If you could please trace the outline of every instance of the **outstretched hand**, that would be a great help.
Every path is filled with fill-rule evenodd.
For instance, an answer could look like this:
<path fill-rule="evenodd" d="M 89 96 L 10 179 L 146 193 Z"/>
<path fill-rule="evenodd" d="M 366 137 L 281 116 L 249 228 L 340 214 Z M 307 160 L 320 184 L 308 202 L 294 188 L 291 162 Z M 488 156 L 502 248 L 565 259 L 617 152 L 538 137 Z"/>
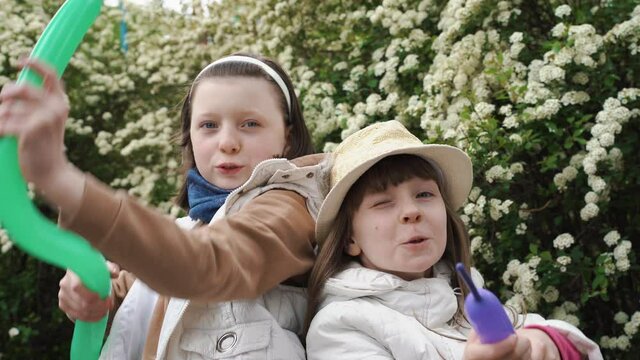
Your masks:
<path fill-rule="evenodd" d="M 26 180 L 38 184 L 43 181 L 48 181 L 55 172 L 56 168 L 62 167 L 67 163 L 64 151 L 64 126 L 69 110 L 69 105 L 61 82 L 52 68 L 34 59 L 30 59 L 21 61 L 21 67 L 29 67 L 43 78 L 43 85 L 41 89 L 25 84 L 7 83 L 0 93 L 0 136 L 13 135 L 19 140 L 20 165 Z"/>
<path fill-rule="evenodd" d="M 482 344 L 479 339 L 476 333 L 472 331 L 465 349 L 463 358 L 466 360 L 506 360 L 511 359 L 534 360 L 560 360 L 561 358 L 558 350 L 555 344 L 545 332 L 537 329 L 518 329 L 515 334 L 500 342 L 493 344 Z"/>
<path fill-rule="evenodd" d="M 37 191 L 54 205 L 72 213 L 76 210 L 80 203 L 85 180 L 82 172 L 69 163 L 65 153 L 64 140 L 65 123 L 68 117 L 69 105 L 62 83 L 57 77 L 55 70 L 45 64 L 34 59 L 27 59 L 20 62 L 21 67 L 29 67 L 43 78 L 43 88 L 38 88 L 25 84 L 7 83 L 0 93 L 0 137 L 13 136 L 18 140 L 18 153 L 20 167 L 25 180 L 34 184 Z"/>

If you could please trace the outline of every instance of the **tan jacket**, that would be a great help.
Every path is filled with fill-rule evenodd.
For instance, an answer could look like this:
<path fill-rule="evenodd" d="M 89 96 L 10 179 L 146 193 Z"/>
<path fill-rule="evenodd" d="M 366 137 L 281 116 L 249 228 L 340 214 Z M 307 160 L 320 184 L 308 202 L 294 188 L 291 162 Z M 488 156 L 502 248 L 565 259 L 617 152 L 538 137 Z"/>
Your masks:
<path fill-rule="evenodd" d="M 314 260 L 314 220 L 307 208 L 304 197 L 293 191 L 276 189 L 265 192 L 242 206 L 242 210 L 218 220 L 210 226 L 199 227 L 191 231 L 184 231 L 166 215 L 142 205 L 122 191 L 114 191 L 90 176 L 86 183 L 81 207 L 76 214 L 61 214 L 61 225 L 80 234 L 108 258 L 139 277 L 142 281 L 162 295 L 210 303 L 241 299 L 253 299 L 289 279 L 300 278 L 310 270 Z M 166 301 L 161 298 L 158 302 L 147 338 L 147 345 L 157 343 L 163 315 L 159 307 L 166 307 Z M 319 163 L 324 157 L 320 154 L 296 159 L 295 165 L 305 166 Z M 120 293 L 125 293 L 129 286 L 125 286 Z"/>

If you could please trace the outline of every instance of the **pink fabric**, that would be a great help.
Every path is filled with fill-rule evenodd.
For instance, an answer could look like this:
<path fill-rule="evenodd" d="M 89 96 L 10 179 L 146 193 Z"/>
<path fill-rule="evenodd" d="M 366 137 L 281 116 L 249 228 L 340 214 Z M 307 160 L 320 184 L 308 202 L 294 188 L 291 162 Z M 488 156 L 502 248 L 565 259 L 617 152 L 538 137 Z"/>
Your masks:
<path fill-rule="evenodd" d="M 555 344 L 560 354 L 562 360 L 580 360 L 583 358 L 581 354 L 571 342 L 562 334 L 558 331 L 553 328 L 548 326 L 538 325 L 529 325 L 524 328 L 531 329 L 537 329 L 545 332 L 552 340 Z"/>

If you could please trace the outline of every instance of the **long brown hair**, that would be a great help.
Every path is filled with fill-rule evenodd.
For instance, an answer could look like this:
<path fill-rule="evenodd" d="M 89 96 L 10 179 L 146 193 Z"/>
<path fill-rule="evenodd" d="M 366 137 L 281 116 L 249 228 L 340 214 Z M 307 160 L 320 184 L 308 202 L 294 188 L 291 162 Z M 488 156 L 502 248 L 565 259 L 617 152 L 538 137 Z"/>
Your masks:
<path fill-rule="evenodd" d="M 392 155 L 379 161 L 360 177 L 349 190 L 342 203 L 331 231 L 326 239 L 317 239 L 319 246 L 318 255 L 310 275 L 308 289 L 308 305 L 304 329 L 305 336 L 313 317 L 316 313 L 322 300 L 322 290 L 327 280 L 345 268 L 348 263 L 359 259 L 346 254 L 345 249 L 352 234 L 352 219 L 367 193 L 383 191 L 389 186 L 396 186 L 415 177 L 436 182 L 442 194 L 446 210 L 447 224 L 447 240 L 445 252 L 443 258 L 448 261 L 451 266 L 451 271 L 455 273 L 453 265 L 458 262 L 462 262 L 468 269 L 471 265 L 471 259 L 468 234 L 460 217 L 452 206 L 440 169 L 432 162 L 417 156 L 416 155 Z M 451 278 L 453 288 L 460 288 L 463 295 L 458 301 L 459 305 L 455 318 L 462 318 L 463 313 L 462 299 L 467 295 L 468 290 L 457 274 Z"/>
<path fill-rule="evenodd" d="M 271 83 L 274 91 L 279 98 L 285 124 L 288 131 L 286 151 L 282 156 L 290 159 L 314 153 L 314 150 L 310 134 L 305 122 L 299 101 L 294 90 L 291 80 L 285 71 L 274 61 L 265 57 L 243 53 L 233 54 L 257 59 L 271 67 L 283 80 L 287 88 L 291 102 L 290 109 L 282 92 L 274 79 L 258 66 L 250 63 L 233 61 L 221 63 L 210 67 L 196 78 L 182 102 L 181 107 L 181 125 L 179 137 L 179 143 L 182 150 L 182 161 L 183 181 L 175 201 L 177 205 L 188 211 L 188 202 L 186 176 L 187 171 L 194 167 L 195 163 L 190 134 L 192 107 L 192 98 L 199 84 L 204 80 L 219 77 L 245 77 L 265 79 Z"/>

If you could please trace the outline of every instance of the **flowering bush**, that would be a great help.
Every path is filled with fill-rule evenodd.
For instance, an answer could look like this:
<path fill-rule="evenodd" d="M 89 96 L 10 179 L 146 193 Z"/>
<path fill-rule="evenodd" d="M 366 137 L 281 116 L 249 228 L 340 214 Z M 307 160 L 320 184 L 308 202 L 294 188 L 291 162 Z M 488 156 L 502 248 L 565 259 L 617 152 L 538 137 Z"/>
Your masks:
<path fill-rule="evenodd" d="M 453 144 L 467 151 L 474 161 L 475 186 L 461 212 L 470 231 L 475 262 L 492 290 L 506 303 L 523 310 L 574 323 L 599 344 L 607 358 L 630 359 L 640 350 L 640 326 L 638 246 L 640 215 L 640 154 L 640 62 L 638 58 L 640 38 L 640 1 L 404 0 L 363 1 L 241 0 L 204 5 L 194 0 L 183 15 L 153 7 L 127 9 L 129 51 L 124 55 L 119 48 L 118 24 L 123 13 L 107 7 L 78 51 L 64 77 L 72 105 L 66 140 L 70 158 L 84 169 L 172 214 L 179 212 L 169 201 L 178 180 L 179 153 L 168 141 L 177 128 L 177 105 L 195 74 L 209 61 L 237 50 L 263 53 L 277 59 L 292 75 L 318 150 L 330 151 L 342 138 L 373 122 L 397 118 L 424 141 Z M 59 311 L 53 310 L 60 272 L 49 269 L 13 250 L 5 235 L 0 235 L 0 279 L 0 348 L 8 356 L 32 357 L 54 347 L 36 347 L 40 344 L 67 344 L 70 332 Z M 0 0 L 0 53 L 0 85 L 15 77 L 17 58 L 29 50 L 59 2 Z M 40 302 L 27 301 L 40 291 Z"/>

